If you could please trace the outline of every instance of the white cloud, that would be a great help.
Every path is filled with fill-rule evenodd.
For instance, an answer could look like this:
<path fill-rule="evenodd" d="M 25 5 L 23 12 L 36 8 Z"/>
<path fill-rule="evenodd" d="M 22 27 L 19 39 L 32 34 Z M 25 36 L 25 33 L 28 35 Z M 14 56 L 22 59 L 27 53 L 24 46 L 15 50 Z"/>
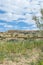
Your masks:
<path fill-rule="evenodd" d="M 5 14 L 1 14 L 0 16 L 0 20 L 6 20 L 6 22 L 12 22 L 12 20 L 18 20 L 20 18 L 25 18 L 24 22 L 29 23 L 27 24 L 31 23 L 29 24 L 33 23 L 36 24 L 34 23 L 36 22 L 32 21 L 32 17 L 35 13 L 36 16 L 41 16 L 40 11 L 39 11 L 42 6 L 43 8 L 43 0 L 0 0 L 0 9 L 1 9 L 7 12 Z M 9 26 L 5 25 L 5 27 L 13 27 L 11 26 L 7 25 Z M 1 23 L 0 25 L 2 25 Z"/>
<path fill-rule="evenodd" d="M 6 25 L 8 24 L 4 25 L 4 27 L 9 28 L 13 28 L 13 26 L 11 25 Z"/>
<path fill-rule="evenodd" d="M 4 17 L 4 19 L 9 20 L 14 20 L 12 19 L 16 20 L 21 16 L 22 19 L 22 16 L 26 17 L 22 14 L 24 13 L 28 14 L 27 13 L 29 14 L 30 10 L 31 11 L 35 12 L 36 11 L 37 13 L 40 8 L 39 4 L 38 6 L 37 4 L 38 4 L 40 0 L 32 0 L 32 2 L 29 1 L 31 0 L 2 0 L 0 1 L 1 3 L 0 4 L 4 6 L 2 7 L 0 7 L 0 9 L 5 10 L 7 13 L 4 15 L 2 15 L 2 17 L 0 16 L 3 20 L 3 17 Z M 42 2 L 42 0 L 41 0 L 41 4 Z M 25 8 L 27 9 L 24 9 Z M 35 9 L 35 10 L 34 11 L 34 9 Z"/>
<path fill-rule="evenodd" d="M 2 30 L 2 26 L 5 28 L 13 28 L 14 26 L 13 25 L 9 25 L 6 23 L 0 23 L 0 25 Z"/>
<path fill-rule="evenodd" d="M 6 23 L 0 23 L 0 25 L 6 25 Z"/>

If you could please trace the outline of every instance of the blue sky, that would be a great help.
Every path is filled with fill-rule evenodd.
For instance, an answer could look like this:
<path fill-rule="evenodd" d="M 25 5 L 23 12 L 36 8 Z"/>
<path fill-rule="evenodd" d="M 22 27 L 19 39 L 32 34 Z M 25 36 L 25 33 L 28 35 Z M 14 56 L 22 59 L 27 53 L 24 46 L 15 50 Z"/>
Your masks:
<path fill-rule="evenodd" d="M 14 30 L 37 30 L 39 28 L 37 28 L 34 20 L 32 20 L 32 16 L 35 15 L 39 17 L 41 16 L 40 9 L 43 8 L 43 0 L 0 0 L 0 31 Z"/>

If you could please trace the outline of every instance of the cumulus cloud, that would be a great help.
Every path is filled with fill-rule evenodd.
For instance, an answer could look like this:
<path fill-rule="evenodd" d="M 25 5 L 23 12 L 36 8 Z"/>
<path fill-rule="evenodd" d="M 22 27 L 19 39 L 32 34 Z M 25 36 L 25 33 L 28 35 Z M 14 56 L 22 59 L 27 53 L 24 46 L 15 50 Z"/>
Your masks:
<path fill-rule="evenodd" d="M 22 17 L 25 17 L 26 18 L 26 16 L 23 15 L 23 14 L 29 14 L 30 12 L 32 12 L 32 11 L 35 12 L 35 11 L 38 12 L 38 9 L 40 9 L 39 5 L 38 4 L 40 0 L 31 0 L 31 1 L 30 0 L 1 0 L 0 4 L 1 3 L 1 5 L 3 5 L 3 7 L 0 7 L 1 9 L 5 10 L 7 13 L 5 14 L 5 16 L 2 15 L 2 17 L 1 18 L 3 19 L 4 16 L 4 20 L 6 17 L 8 20 L 13 20 L 14 19 L 15 20 L 16 19 L 17 20 L 17 18 L 21 17 L 22 18 Z M 33 1 L 31 2 L 31 1 Z M 35 9 L 35 10 L 34 10 Z"/>
<path fill-rule="evenodd" d="M 13 22 L 11 21 L 16 20 L 16 22 L 21 22 L 21 21 L 25 22 L 29 24 L 31 24 L 31 23 L 35 25 L 35 23 L 32 19 L 33 14 L 34 15 L 39 16 L 41 16 L 40 11 L 41 6 L 43 9 L 43 0 L 0 0 L 0 9 L 2 13 L 0 15 L 0 20 L 5 20 L 7 22 Z M 4 27 L 13 27 L 8 25 L 9 26 L 7 26 L 7 25 Z M 5 14 L 2 14 L 3 13 Z M 27 27 L 27 29 L 28 29 L 28 28 Z"/>

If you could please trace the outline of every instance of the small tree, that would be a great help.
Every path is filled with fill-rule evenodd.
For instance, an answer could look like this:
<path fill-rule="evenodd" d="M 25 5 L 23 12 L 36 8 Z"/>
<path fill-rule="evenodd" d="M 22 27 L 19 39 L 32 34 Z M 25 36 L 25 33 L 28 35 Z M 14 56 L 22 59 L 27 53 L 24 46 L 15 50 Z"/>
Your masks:
<path fill-rule="evenodd" d="M 38 29 L 39 27 L 39 30 L 43 30 L 43 9 L 40 10 L 41 14 L 41 17 L 33 16 L 33 20 L 36 21 L 36 25 Z"/>

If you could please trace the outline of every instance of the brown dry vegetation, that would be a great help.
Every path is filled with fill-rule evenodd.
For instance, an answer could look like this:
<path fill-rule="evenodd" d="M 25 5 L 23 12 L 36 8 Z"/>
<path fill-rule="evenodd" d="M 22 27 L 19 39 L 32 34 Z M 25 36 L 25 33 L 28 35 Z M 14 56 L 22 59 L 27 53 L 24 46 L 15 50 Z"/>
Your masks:
<path fill-rule="evenodd" d="M 43 65 L 43 35 L 42 34 L 41 35 L 39 31 L 36 32 L 36 31 L 27 31 L 24 33 L 24 31 L 8 31 L 8 32 L 4 32 L 4 33 L 0 32 L 0 65 Z M 37 38 L 37 37 L 39 37 Z M 41 36 L 42 35 L 42 36 Z M 40 38 L 41 37 L 41 38 Z"/>

